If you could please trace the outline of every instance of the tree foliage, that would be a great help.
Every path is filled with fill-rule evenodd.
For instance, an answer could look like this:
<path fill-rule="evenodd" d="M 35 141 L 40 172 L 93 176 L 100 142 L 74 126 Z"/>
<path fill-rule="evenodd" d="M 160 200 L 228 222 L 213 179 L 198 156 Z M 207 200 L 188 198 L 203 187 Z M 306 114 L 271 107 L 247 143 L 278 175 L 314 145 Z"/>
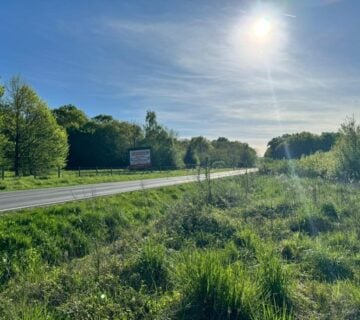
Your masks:
<path fill-rule="evenodd" d="M 340 178 L 347 180 L 360 180 L 360 125 L 358 125 L 353 117 L 344 122 L 341 126 L 340 133 L 340 137 L 335 145 L 334 150 L 336 158 L 337 166 L 337 173 Z"/>
<path fill-rule="evenodd" d="M 55 117 L 58 124 L 68 130 L 75 129 L 77 129 L 83 126 L 88 120 L 84 112 L 77 108 L 73 105 L 72 104 L 68 104 L 60 107 L 52 111 Z"/>
<path fill-rule="evenodd" d="M 212 146 L 210 142 L 205 138 L 201 136 L 197 136 L 199 137 L 193 137 L 189 142 L 184 159 L 185 164 L 188 165 L 192 165 L 197 164 L 202 165 L 206 165 L 208 160 L 209 160 L 210 153 L 212 150 Z"/>
<path fill-rule="evenodd" d="M 89 118 L 82 110 L 71 104 L 64 105 L 50 111 L 45 102 L 40 99 L 32 88 L 23 82 L 19 77 L 15 77 L 10 82 L 8 91 L 0 84 L 0 164 L 14 170 L 16 175 L 42 174 L 55 166 L 63 166 L 67 163 L 67 168 L 106 167 L 125 167 L 129 165 L 129 148 L 151 147 L 151 159 L 153 168 L 178 168 L 188 166 L 214 164 L 225 167 L 248 166 L 254 165 L 256 155 L 255 151 L 246 144 L 222 138 L 212 141 L 200 136 L 188 140 L 178 139 L 176 133 L 158 122 L 156 113 L 152 111 L 147 111 L 144 125 L 117 120 L 110 115 L 102 114 Z"/>
<path fill-rule="evenodd" d="M 268 147 L 265 153 L 265 157 L 276 159 L 298 159 L 304 156 L 312 154 L 319 151 L 326 152 L 330 150 L 335 143 L 338 136 L 338 133 L 329 133 L 325 132 L 320 135 L 313 134 L 308 132 L 300 132 L 302 133 L 289 134 L 285 134 L 279 137 L 274 138 L 268 142 Z"/>
<path fill-rule="evenodd" d="M 142 145 L 146 146 L 151 148 L 152 165 L 156 167 L 176 167 L 182 164 L 180 162 L 179 151 L 176 142 L 176 137 L 175 133 L 161 125 L 157 121 L 156 113 L 153 111 L 147 111 L 145 124 L 144 128 L 145 136 Z"/>
<path fill-rule="evenodd" d="M 1 106 L 1 114 L 3 119 L 3 123 L 1 127 L 1 133 L 5 136 L 7 141 L 4 152 L 4 157 L 9 166 L 14 169 L 16 175 L 41 174 L 47 172 L 51 167 L 58 166 L 64 166 L 68 150 L 66 133 L 64 129 L 59 126 L 45 102 L 40 99 L 32 88 L 27 85 L 18 77 L 15 77 L 9 82 L 9 87 L 6 93 L 6 100 Z"/>
<path fill-rule="evenodd" d="M 212 161 L 223 161 L 227 167 L 250 167 L 255 165 L 256 155 L 256 151 L 252 148 L 246 143 L 242 143 L 238 141 L 229 141 L 227 138 L 221 137 L 216 140 L 212 141 L 212 150 L 211 154 Z"/>
<path fill-rule="evenodd" d="M 142 132 L 139 126 L 131 123 L 114 120 L 111 116 L 101 115 L 89 120 L 82 126 L 76 129 L 68 130 L 70 150 L 68 163 L 69 167 L 89 167 L 93 166 L 106 167 L 119 167 L 128 165 L 128 150 L 138 145 L 142 139 Z"/>
<path fill-rule="evenodd" d="M 237 141 L 230 141 L 226 138 L 220 137 L 216 140 L 210 141 L 201 136 L 192 138 L 188 143 L 184 159 L 185 164 L 189 166 L 195 164 L 206 165 L 207 161 L 216 166 L 229 167 L 252 167 L 255 163 L 256 157 L 256 153 L 254 149 L 250 148 L 248 144 Z"/>

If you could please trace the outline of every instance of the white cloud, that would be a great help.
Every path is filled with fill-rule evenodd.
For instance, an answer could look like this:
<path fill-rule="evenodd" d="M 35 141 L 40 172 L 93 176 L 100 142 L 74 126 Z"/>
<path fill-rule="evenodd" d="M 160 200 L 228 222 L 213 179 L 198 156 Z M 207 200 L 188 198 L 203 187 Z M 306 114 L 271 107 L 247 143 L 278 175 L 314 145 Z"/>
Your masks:
<path fill-rule="evenodd" d="M 160 119 L 169 125 L 174 125 L 180 136 L 203 134 L 213 138 L 220 136 L 226 136 L 255 143 L 259 150 L 264 150 L 267 140 L 282 133 L 306 130 L 316 132 L 335 130 L 345 116 L 353 113 L 358 115 L 359 97 L 355 90 L 360 82 L 359 77 L 340 72 L 333 68 L 314 68 L 303 63 L 298 59 L 303 49 L 289 40 L 285 31 L 280 35 L 279 46 L 270 54 L 271 59 L 265 56 L 252 59 L 248 41 L 239 41 L 234 48 L 233 30 L 244 26 L 244 18 L 233 16 L 193 21 L 173 22 L 147 22 L 110 19 L 104 21 L 96 28 L 96 33 L 114 43 L 120 42 L 119 51 L 125 45 L 135 48 L 142 53 L 144 59 L 140 63 L 148 67 L 151 71 L 136 74 L 128 81 L 118 79 L 116 75 L 109 77 L 108 84 L 119 88 L 119 94 L 138 98 L 144 109 L 152 106 L 159 114 Z M 279 22 L 281 28 L 286 28 L 285 24 Z"/>

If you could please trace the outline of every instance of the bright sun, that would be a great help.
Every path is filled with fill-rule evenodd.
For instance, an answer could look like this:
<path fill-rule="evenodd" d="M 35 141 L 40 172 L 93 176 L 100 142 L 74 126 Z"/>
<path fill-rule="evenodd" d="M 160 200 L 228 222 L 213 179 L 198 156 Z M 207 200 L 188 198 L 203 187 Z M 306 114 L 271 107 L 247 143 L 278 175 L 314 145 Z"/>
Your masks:
<path fill-rule="evenodd" d="M 263 17 L 262 18 L 258 18 L 254 23 L 252 31 L 253 35 L 259 40 L 264 40 L 268 38 L 271 32 L 272 27 L 270 21 L 267 19 Z"/>
<path fill-rule="evenodd" d="M 283 51 L 287 43 L 288 36 L 287 29 L 287 24 L 280 13 L 274 8 L 270 7 L 265 10 L 254 10 L 240 16 L 239 20 L 231 27 L 229 34 L 229 39 L 233 50 L 231 51 L 239 61 L 241 60 L 245 65 L 256 66 L 265 62 L 270 65 L 275 63 L 284 56 Z"/>

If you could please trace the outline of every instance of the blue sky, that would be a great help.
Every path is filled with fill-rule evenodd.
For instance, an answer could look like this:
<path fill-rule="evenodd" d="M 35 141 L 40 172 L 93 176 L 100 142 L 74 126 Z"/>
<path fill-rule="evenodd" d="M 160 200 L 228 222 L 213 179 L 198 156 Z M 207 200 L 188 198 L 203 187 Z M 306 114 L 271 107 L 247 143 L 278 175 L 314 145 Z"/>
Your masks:
<path fill-rule="evenodd" d="M 142 123 L 147 109 L 156 110 L 160 122 L 175 130 L 180 137 L 203 135 L 211 139 L 222 136 L 247 142 L 263 153 L 269 139 L 280 134 L 306 130 L 312 132 L 335 131 L 346 117 L 354 115 L 360 120 L 360 18 L 360 0 L 285 0 L 279 1 L 233 0 L 131 0 L 73 1 L 5 0 L 0 3 L 0 76 L 5 83 L 14 74 L 20 74 L 52 108 L 71 103 L 82 109 L 91 117 L 101 113 L 110 114 L 118 119 Z M 256 43 L 249 36 L 256 20 L 263 17 L 270 21 L 271 33 Z"/>

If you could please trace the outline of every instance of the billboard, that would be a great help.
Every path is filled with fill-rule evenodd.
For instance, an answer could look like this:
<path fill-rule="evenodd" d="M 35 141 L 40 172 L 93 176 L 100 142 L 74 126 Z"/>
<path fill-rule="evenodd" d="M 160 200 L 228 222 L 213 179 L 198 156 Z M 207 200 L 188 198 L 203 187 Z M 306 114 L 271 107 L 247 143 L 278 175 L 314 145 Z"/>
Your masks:
<path fill-rule="evenodd" d="M 151 152 L 150 148 L 144 148 L 142 149 L 135 149 L 129 150 L 129 159 L 130 167 L 133 168 L 143 168 L 150 167 L 151 165 Z"/>

